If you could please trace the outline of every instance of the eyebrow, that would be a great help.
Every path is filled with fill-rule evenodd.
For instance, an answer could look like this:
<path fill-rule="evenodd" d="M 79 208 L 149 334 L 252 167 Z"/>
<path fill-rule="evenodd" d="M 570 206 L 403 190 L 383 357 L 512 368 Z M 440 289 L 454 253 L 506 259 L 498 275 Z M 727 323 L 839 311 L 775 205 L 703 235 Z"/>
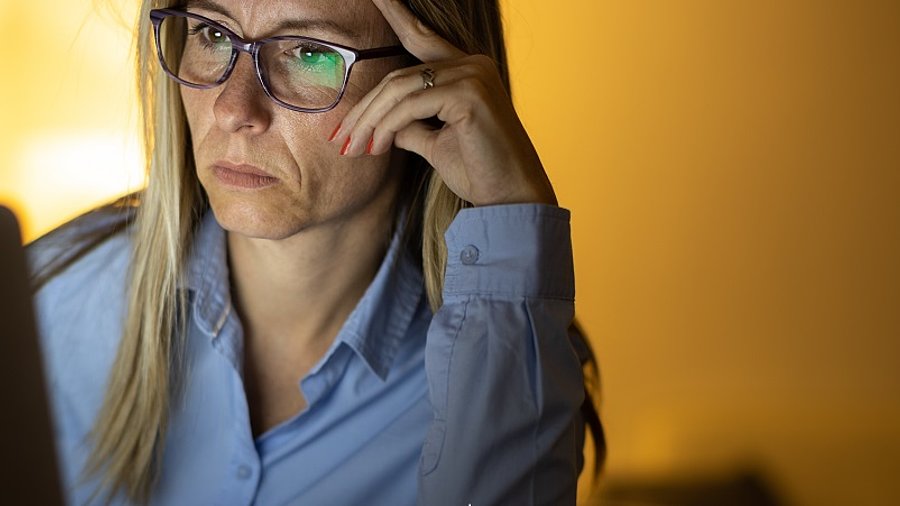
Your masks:
<path fill-rule="evenodd" d="M 296 18 L 283 20 L 275 28 L 276 31 L 285 31 L 287 30 L 300 32 L 307 31 L 325 31 L 339 34 L 351 39 L 356 40 L 360 39 L 360 34 L 356 31 L 346 26 L 331 20 L 320 18 Z M 224 7 L 210 0 L 188 0 L 185 8 L 196 8 L 218 13 L 232 20 L 236 18 Z"/>

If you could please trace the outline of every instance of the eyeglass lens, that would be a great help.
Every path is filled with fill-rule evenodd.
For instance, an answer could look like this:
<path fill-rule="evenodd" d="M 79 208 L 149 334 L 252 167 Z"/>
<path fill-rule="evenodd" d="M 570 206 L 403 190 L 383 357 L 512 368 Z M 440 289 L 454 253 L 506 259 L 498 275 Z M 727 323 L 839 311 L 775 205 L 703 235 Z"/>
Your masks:
<path fill-rule="evenodd" d="M 271 95 L 292 106 L 311 109 L 327 108 L 337 101 L 341 93 L 346 72 L 346 63 L 342 55 L 330 47 L 302 38 L 288 38 L 267 43 L 261 47 L 259 55 L 261 69 Z M 166 68 L 187 83 L 202 86 L 216 84 L 227 70 L 232 57 L 233 48 L 230 35 L 215 26 L 199 20 L 178 16 L 167 16 L 160 24 L 160 43 Z"/>

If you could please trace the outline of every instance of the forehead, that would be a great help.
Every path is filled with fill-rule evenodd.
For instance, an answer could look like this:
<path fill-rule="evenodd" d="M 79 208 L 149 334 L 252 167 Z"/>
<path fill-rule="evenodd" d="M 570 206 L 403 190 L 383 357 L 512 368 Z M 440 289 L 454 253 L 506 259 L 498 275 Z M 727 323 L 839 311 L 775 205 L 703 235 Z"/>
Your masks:
<path fill-rule="evenodd" d="M 381 41 L 393 36 L 393 31 L 371 0 L 188 0 L 185 5 L 188 10 L 221 22 L 245 38 L 256 39 L 279 34 L 315 35 L 353 43 Z"/>

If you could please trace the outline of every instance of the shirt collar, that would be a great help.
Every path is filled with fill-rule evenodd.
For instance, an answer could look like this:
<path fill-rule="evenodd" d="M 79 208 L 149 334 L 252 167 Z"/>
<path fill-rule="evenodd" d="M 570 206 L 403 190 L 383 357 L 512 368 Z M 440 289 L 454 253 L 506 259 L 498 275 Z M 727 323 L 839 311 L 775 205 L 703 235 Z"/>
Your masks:
<path fill-rule="evenodd" d="M 424 290 L 423 278 L 420 270 L 401 243 L 402 225 L 405 221 L 405 212 L 400 212 L 395 230 L 386 254 L 373 280 L 337 335 L 336 341 L 343 342 L 353 349 L 382 381 L 386 380 L 393 359 L 422 301 Z M 194 246 L 188 260 L 186 285 L 193 305 L 192 314 L 199 328 L 212 339 L 217 337 L 232 309 L 227 258 L 226 234 L 215 218 L 214 213 L 208 209 L 204 215 L 195 236 Z M 329 355 L 337 348 L 336 343 L 329 350 Z"/>

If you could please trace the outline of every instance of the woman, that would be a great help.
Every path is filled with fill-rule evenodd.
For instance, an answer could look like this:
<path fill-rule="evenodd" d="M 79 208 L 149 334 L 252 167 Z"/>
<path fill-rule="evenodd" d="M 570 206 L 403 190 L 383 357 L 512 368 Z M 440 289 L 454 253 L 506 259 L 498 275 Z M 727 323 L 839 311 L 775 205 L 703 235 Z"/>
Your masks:
<path fill-rule="evenodd" d="M 568 211 L 560 208 L 539 159 L 511 105 L 498 5 L 480 0 L 353 0 L 348 2 L 193 0 L 176 5 L 144 1 L 138 31 L 140 87 L 150 168 L 147 189 L 79 219 L 31 245 L 30 251 L 65 485 L 72 504 L 101 500 L 162 504 L 574 504 L 586 421 L 603 455 L 602 430 L 583 387 L 582 363 L 593 364 L 589 347 L 577 331 L 570 334 L 574 292 Z"/>

